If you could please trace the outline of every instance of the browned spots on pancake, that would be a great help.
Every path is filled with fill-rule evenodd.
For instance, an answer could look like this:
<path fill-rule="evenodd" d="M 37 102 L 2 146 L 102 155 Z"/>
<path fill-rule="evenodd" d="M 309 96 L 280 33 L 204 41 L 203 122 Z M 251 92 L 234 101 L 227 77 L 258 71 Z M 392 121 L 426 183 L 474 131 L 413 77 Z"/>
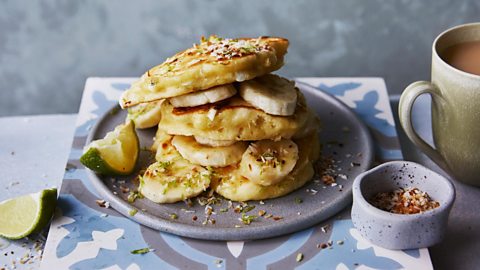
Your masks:
<path fill-rule="evenodd" d="M 217 168 L 215 168 L 215 171 L 221 175 L 225 176 L 226 175 L 227 175 L 231 173 L 238 168 L 237 165 L 229 165 L 229 166 Z"/>
<path fill-rule="evenodd" d="M 234 97 L 214 103 L 206 104 L 193 107 L 174 107 L 172 111 L 173 115 L 181 115 L 193 113 L 207 113 L 211 109 L 215 109 L 219 113 L 226 110 L 238 108 L 245 108 L 259 110 L 250 105 L 244 101 L 239 103 L 239 97 L 234 96 Z"/>

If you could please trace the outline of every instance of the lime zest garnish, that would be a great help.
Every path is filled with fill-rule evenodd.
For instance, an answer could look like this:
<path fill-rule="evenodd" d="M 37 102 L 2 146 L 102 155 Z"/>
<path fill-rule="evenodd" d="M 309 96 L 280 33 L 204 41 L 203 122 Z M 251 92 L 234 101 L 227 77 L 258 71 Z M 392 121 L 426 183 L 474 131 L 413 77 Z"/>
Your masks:
<path fill-rule="evenodd" d="M 133 250 L 129 253 L 134 254 L 145 254 L 151 252 L 149 251 L 153 251 L 154 250 L 149 248 L 149 247 L 145 247 L 147 248 L 144 248 Z"/>

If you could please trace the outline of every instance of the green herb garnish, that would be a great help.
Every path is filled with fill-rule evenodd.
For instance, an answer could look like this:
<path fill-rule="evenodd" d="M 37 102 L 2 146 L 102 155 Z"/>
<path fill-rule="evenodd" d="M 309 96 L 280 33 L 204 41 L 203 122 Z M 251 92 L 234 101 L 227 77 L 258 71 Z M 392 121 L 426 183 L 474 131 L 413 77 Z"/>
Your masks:
<path fill-rule="evenodd" d="M 243 213 L 247 213 L 255 208 L 255 206 L 253 205 L 249 205 L 245 206 L 242 210 Z"/>
<path fill-rule="evenodd" d="M 171 161 L 159 161 L 155 163 L 156 165 L 154 170 L 155 172 L 159 172 L 163 173 L 167 171 L 172 163 Z"/>
<path fill-rule="evenodd" d="M 136 190 L 137 191 L 130 191 L 129 196 L 128 194 L 127 201 L 130 203 L 134 203 L 137 198 L 143 198 L 143 195 Z"/>
<path fill-rule="evenodd" d="M 171 161 L 159 161 L 158 164 L 159 167 L 162 168 L 166 169 L 171 165 Z"/>
<path fill-rule="evenodd" d="M 137 209 L 132 209 L 129 211 L 129 215 L 131 216 L 133 216 L 139 211 Z"/>
<path fill-rule="evenodd" d="M 147 247 L 148 248 L 136 249 L 138 250 L 133 250 L 129 253 L 134 254 L 145 254 L 150 252 L 151 250 L 151 249 Z"/>
<path fill-rule="evenodd" d="M 248 225 L 250 225 L 252 221 L 254 221 L 257 217 L 258 216 L 252 215 L 247 215 L 244 213 L 242 213 L 241 221 L 245 224 Z"/>

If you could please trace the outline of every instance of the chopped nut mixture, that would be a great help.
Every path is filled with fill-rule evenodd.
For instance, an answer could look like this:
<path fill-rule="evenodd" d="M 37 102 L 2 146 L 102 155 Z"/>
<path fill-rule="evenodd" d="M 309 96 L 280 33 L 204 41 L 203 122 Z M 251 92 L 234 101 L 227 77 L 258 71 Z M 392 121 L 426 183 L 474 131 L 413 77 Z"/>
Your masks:
<path fill-rule="evenodd" d="M 323 183 L 326 185 L 331 185 L 335 183 L 336 183 L 336 182 L 335 178 L 330 175 L 322 175 L 321 180 L 322 178 Z"/>
<path fill-rule="evenodd" d="M 97 200 L 95 201 L 97 205 L 103 208 L 108 208 L 110 207 L 110 203 L 104 200 Z"/>
<path fill-rule="evenodd" d="M 430 210 L 439 207 L 439 202 L 433 200 L 427 193 L 422 191 L 417 188 L 401 188 L 390 192 L 378 193 L 370 199 L 370 203 L 376 207 L 385 211 L 398 214 L 415 214 Z"/>

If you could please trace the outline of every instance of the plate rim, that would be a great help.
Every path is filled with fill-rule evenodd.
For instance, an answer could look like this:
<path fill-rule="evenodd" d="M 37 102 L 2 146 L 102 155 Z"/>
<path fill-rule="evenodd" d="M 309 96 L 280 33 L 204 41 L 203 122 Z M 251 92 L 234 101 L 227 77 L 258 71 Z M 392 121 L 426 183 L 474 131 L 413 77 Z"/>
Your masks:
<path fill-rule="evenodd" d="M 115 195 L 111 190 L 95 172 L 85 167 L 87 176 L 99 194 L 101 198 L 109 202 L 111 207 L 127 218 L 147 227 L 160 231 L 173 234 L 184 237 L 205 240 L 232 241 L 253 240 L 270 238 L 293 233 L 312 227 L 340 212 L 346 208 L 352 201 L 352 186 L 340 194 L 344 195 L 336 198 L 338 207 L 332 207 L 319 213 L 302 217 L 301 221 L 271 223 L 266 226 L 256 227 L 244 226 L 240 228 L 227 228 L 223 227 L 191 225 L 177 222 L 159 217 L 148 212 L 144 212 L 130 204 L 119 196 Z M 333 104 L 335 108 L 340 108 L 348 112 L 349 116 L 354 118 L 354 122 L 357 122 L 360 128 L 358 134 L 363 134 L 366 139 L 365 145 L 368 150 L 364 153 L 367 163 L 362 171 L 365 171 L 372 167 L 375 157 L 374 142 L 367 126 L 352 109 L 337 98 L 321 89 L 299 81 L 295 81 L 300 90 L 304 90 L 315 96 L 321 96 L 321 98 Z M 116 104 L 97 119 L 86 139 L 85 145 L 88 145 L 93 139 L 102 122 L 109 116 L 111 111 L 119 108 L 119 104 Z M 133 216 L 128 213 L 133 209 L 140 210 Z"/>

